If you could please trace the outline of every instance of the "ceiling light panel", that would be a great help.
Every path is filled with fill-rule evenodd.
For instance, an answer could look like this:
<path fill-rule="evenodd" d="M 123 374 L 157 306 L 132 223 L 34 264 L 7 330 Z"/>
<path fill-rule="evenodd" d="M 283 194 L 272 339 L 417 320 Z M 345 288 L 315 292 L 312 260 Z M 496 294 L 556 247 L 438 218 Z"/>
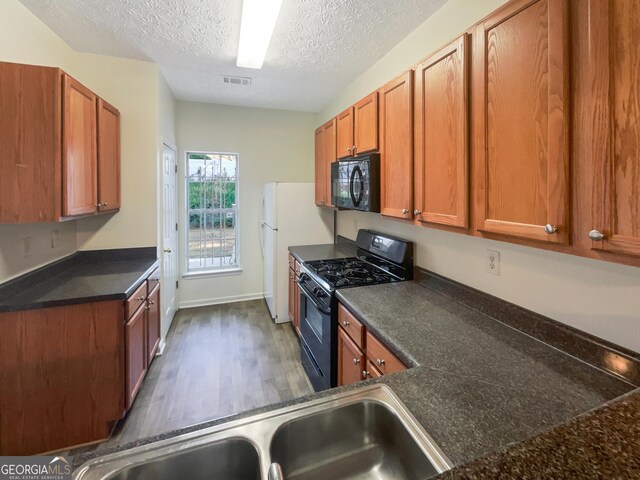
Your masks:
<path fill-rule="evenodd" d="M 238 67 L 260 69 L 262 67 L 279 13 L 282 5 L 282 0 L 243 0 L 243 5 L 239 47 L 238 51 L 237 64 Z"/>

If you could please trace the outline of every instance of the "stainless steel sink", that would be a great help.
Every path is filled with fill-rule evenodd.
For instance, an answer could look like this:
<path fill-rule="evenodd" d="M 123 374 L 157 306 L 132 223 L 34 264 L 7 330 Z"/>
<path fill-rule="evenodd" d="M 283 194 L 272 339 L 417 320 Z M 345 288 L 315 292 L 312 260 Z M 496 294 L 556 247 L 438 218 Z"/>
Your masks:
<path fill-rule="evenodd" d="M 239 420 L 125 451 L 91 460 L 74 472 L 74 480 L 132 480 L 207 479 L 216 478 L 234 480 L 267 479 L 267 473 L 272 463 L 276 462 L 281 466 L 285 480 L 340 479 L 427 479 L 450 468 L 450 462 L 388 386 L 375 385 L 350 392 L 335 395 Z"/>
<path fill-rule="evenodd" d="M 318 413 L 294 420 L 282 426 L 276 431 L 271 444 L 271 460 L 280 464 L 286 480 L 361 479 L 423 479 L 435 476 L 439 471 L 429 460 L 397 415 L 385 405 L 375 401 L 364 400 L 359 402 Z"/>

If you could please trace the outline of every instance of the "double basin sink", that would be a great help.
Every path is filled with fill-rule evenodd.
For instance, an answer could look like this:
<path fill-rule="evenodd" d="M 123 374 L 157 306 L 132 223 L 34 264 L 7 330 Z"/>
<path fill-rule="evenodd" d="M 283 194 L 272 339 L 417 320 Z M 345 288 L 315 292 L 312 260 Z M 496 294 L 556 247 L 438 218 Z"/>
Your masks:
<path fill-rule="evenodd" d="M 171 480 L 175 479 L 208 480 L 213 479 L 236 480 L 395 479 L 426 480 L 452 467 L 447 458 L 393 392 L 386 385 L 375 385 L 352 392 L 343 393 L 249 417 L 88 461 L 74 473 L 74 480 Z"/>

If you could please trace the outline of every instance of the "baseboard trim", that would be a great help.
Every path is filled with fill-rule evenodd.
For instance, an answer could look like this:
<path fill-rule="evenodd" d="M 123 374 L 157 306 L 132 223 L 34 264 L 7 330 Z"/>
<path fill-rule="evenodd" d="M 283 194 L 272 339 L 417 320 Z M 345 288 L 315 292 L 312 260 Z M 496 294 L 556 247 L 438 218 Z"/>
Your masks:
<path fill-rule="evenodd" d="M 263 292 L 257 293 L 233 296 L 221 297 L 213 299 L 207 299 L 179 302 L 179 309 L 190 308 L 223 304 L 254 300 L 263 299 Z"/>

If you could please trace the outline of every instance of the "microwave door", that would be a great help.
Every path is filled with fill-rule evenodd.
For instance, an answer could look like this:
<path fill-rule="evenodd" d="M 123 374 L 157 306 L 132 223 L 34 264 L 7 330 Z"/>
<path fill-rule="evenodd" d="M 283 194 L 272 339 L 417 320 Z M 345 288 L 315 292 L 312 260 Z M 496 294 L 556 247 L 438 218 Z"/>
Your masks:
<path fill-rule="evenodd" d="M 349 192 L 353 207 L 359 209 L 363 199 L 364 190 L 364 186 L 363 173 L 360 166 L 356 165 L 351 171 L 350 179 L 349 184 Z"/>

